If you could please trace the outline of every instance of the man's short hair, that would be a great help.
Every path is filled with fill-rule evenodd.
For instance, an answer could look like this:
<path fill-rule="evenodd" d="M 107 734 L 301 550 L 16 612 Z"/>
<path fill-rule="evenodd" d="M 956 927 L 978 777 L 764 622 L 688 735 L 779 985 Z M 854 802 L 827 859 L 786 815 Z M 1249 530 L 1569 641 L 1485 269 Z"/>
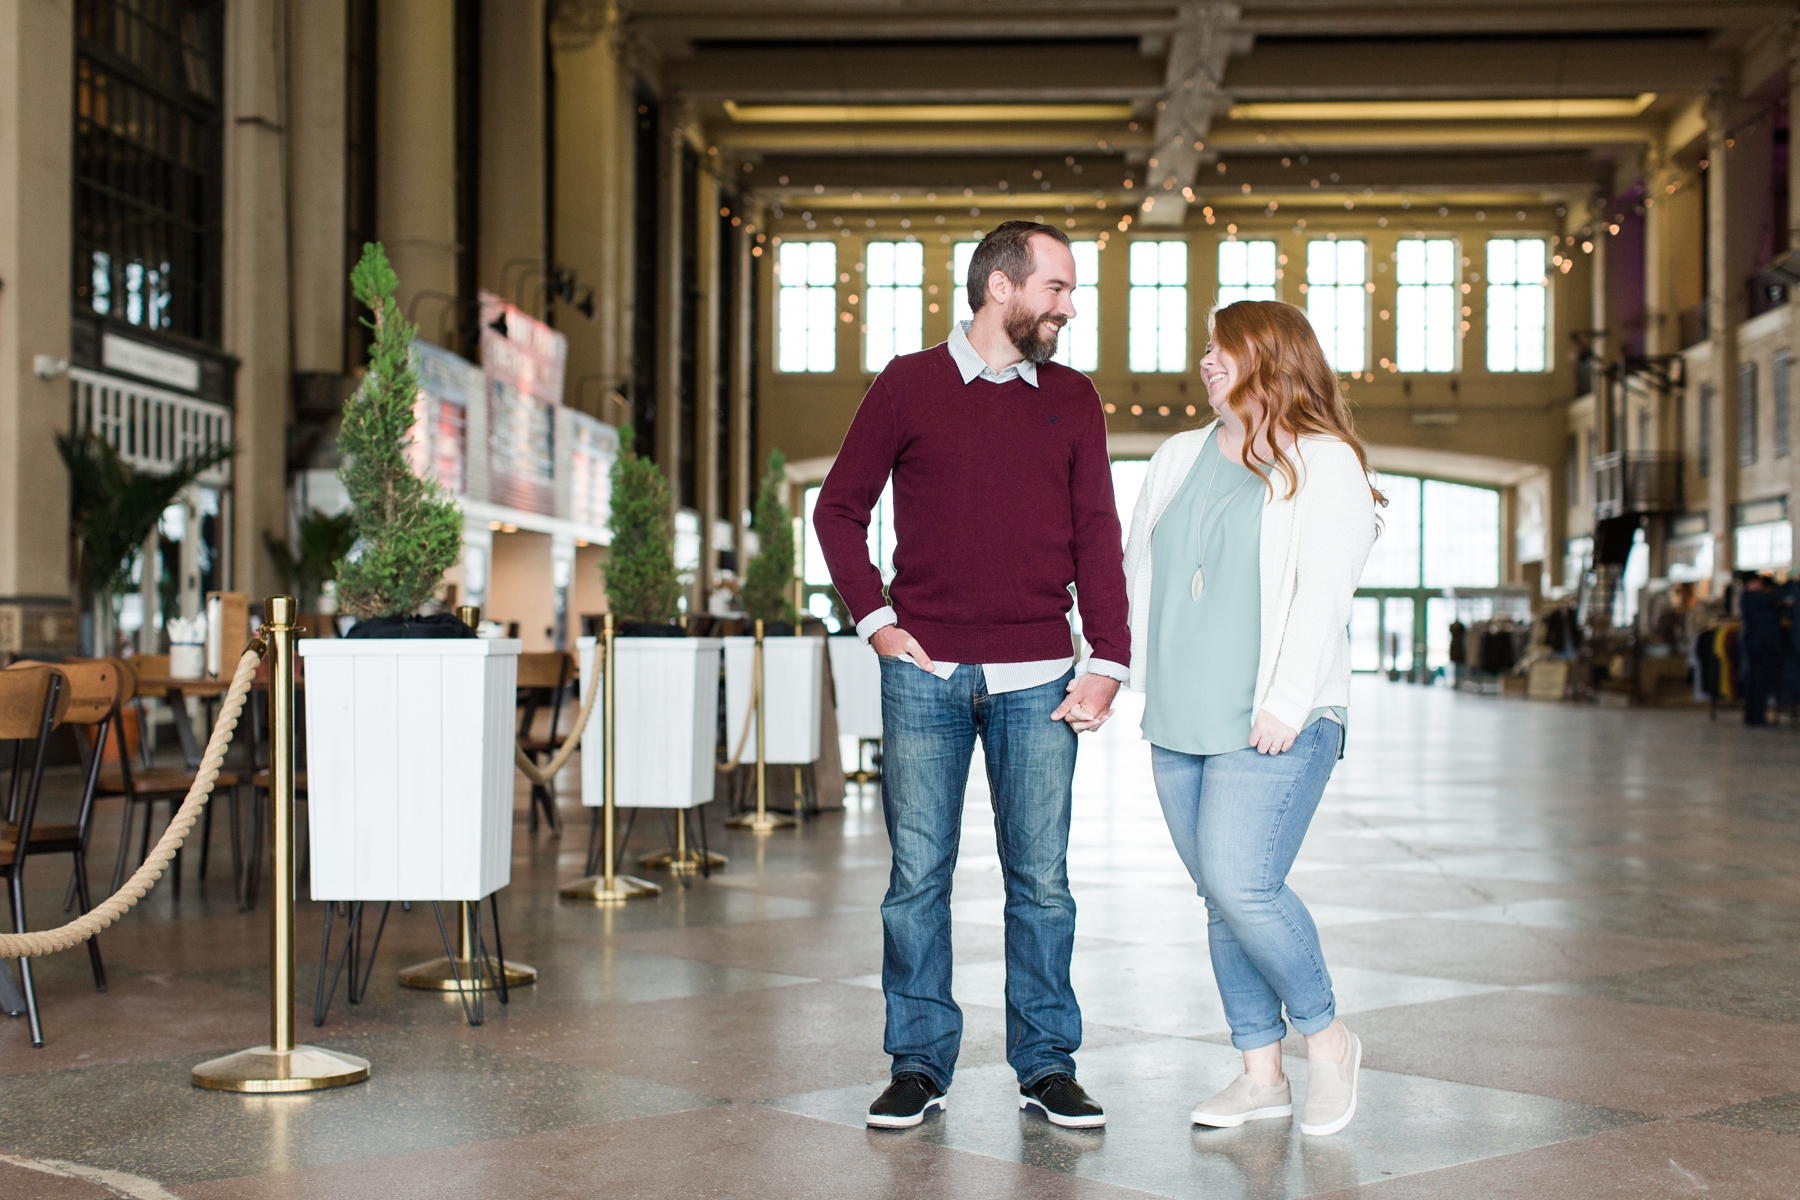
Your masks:
<path fill-rule="evenodd" d="M 987 281 L 992 272 L 999 270 L 1016 286 L 1023 286 L 1035 268 L 1029 240 L 1036 235 L 1049 236 L 1067 246 L 1070 240 L 1064 232 L 1048 224 L 1019 220 L 1011 220 L 1002 223 L 984 237 L 971 256 L 967 279 L 967 300 L 972 313 L 979 310 L 987 300 Z"/>

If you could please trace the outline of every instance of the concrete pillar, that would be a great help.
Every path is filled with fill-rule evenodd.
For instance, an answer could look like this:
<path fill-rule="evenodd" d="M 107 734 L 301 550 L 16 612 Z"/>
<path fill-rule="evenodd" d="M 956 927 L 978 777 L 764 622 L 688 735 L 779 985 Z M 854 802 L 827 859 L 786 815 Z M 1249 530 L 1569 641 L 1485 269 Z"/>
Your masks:
<path fill-rule="evenodd" d="M 347 94 L 347 14 L 344 0 L 319 0 L 289 7 L 288 138 L 293 281 L 294 370 L 336 372 L 343 370 L 346 287 L 344 272 L 347 219 L 345 187 L 332 185 L 346 176 Z"/>
<path fill-rule="evenodd" d="M 659 152 L 659 208 L 662 215 L 658 230 L 661 243 L 656 254 L 660 277 L 657 281 L 657 441 L 655 458 L 669 480 L 673 507 L 680 507 L 681 363 L 682 338 L 687 334 L 681 327 L 681 274 L 684 239 L 693 235 L 684 221 L 681 169 L 685 132 L 674 105 L 666 106 Z"/>
<path fill-rule="evenodd" d="M 69 356 L 70 317 L 73 47 L 73 0 L 0 4 L 0 603 L 26 601 L 65 603 L 70 594 L 67 477 L 53 444 L 54 433 L 68 428 L 71 386 L 65 377 L 40 378 L 33 368 L 36 356 L 65 363 Z"/>
<path fill-rule="evenodd" d="M 224 67 L 222 318 L 222 348 L 239 359 L 234 429 L 238 451 L 233 463 L 232 579 L 234 588 L 258 598 L 279 592 L 282 584 L 264 544 L 264 532 L 284 537 L 287 531 L 285 453 L 291 384 L 287 218 L 283 157 L 288 152 L 283 127 L 281 6 L 274 0 L 240 0 L 226 8 Z"/>
<path fill-rule="evenodd" d="M 480 138 L 478 276 L 480 283 L 540 317 L 546 312 L 546 182 L 544 21 L 543 0 L 483 0 L 481 19 Z"/>
<path fill-rule="evenodd" d="M 628 287 L 619 210 L 628 207 L 629 163 L 629 128 L 621 119 L 631 110 L 622 92 L 615 45 L 617 13 L 604 10 L 599 26 L 581 24 L 562 12 L 551 23 L 551 44 L 555 83 L 554 120 L 556 155 L 553 240 L 560 263 L 576 275 L 577 299 L 592 288 L 595 311 L 591 320 L 565 308 L 567 319 L 558 323 L 569 338 L 567 403 L 606 420 L 618 420 L 618 413 L 604 398 L 620 386 L 623 375 L 619 350 L 621 289 Z"/>
<path fill-rule="evenodd" d="M 378 234 L 399 277 L 398 302 L 428 331 L 436 327 L 441 300 L 414 301 L 422 291 L 457 294 L 455 186 L 455 41 L 454 6 L 446 0 L 383 0 L 377 7 L 377 132 L 376 201 Z"/>
<path fill-rule="evenodd" d="M 722 451 L 717 437 L 720 375 L 719 314 L 723 299 L 720 295 L 720 189 L 712 168 L 718 164 L 717 156 L 703 156 L 697 182 L 695 241 L 701 297 L 697 310 L 697 327 L 688 334 L 695 346 L 697 357 L 696 386 L 696 499 L 700 517 L 701 562 L 696 574 L 695 597 L 691 611 L 706 612 L 716 566 L 714 522 L 721 514 L 723 499 L 717 484 L 717 457 Z"/>
<path fill-rule="evenodd" d="M 1767 136 L 1747 140 L 1735 130 L 1738 105 L 1724 95 L 1715 98 L 1708 115 L 1707 230 L 1707 314 L 1711 348 L 1709 367 L 1714 390 L 1711 435 L 1713 458 L 1708 484 L 1709 527 L 1714 537 L 1715 588 L 1724 586 L 1735 563 L 1731 511 L 1738 498 L 1738 328 L 1746 317 L 1746 282 L 1755 269 L 1758 187 L 1767 183 Z M 1759 147 L 1765 153 L 1761 162 L 1756 161 Z"/>
<path fill-rule="evenodd" d="M 761 335 L 751 317 L 757 278 L 769 253 L 754 255 L 755 235 L 748 226 L 761 230 L 767 223 L 767 209 L 759 204 L 750 210 L 744 234 L 736 239 L 730 251 L 738 255 L 734 295 L 728 299 L 734 331 L 731 359 L 723 368 L 728 372 L 728 401 L 732 406 L 731 443 L 727 450 L 731 457 L 730 492 L 723 500 L 724 510 L 722 515 L 732 523 L 740 580 L 746 560 L 745 544 L 747 529 L 742 515 L 750 505 L 754 464 L 751 460 L 752 425 L 751 406 L 753 339 Z"/>

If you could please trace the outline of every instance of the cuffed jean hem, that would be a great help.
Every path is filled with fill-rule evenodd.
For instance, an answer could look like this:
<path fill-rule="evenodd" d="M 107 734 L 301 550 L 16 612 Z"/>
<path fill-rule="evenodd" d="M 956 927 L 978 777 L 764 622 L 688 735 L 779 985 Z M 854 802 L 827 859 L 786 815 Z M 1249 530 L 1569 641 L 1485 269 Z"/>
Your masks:
<path fill-rule="evenodd" d="M 1020 1073 L 1019 1080 L 1021 1088 L 1029 1088 L 1048 1077 L 1058 1074 L 1066 1074 L 1073 1078 L 1077 1072 L 1074 1063 L 1071 1059 L 1062 1063 L 1053 1063 L 1027 1073 Z"/>
<path fill-rule="evenodd" d="M 1336 1017 L 1335 1000 L 1321 1016 L 1303 1020 L 1288 1014 L 1287 1020 L 1270 1029 L 1242 1035 L 1234 1033 L 1231 1039 L 1232 1046 L 1241 1051 L 1251 1051 L 1284 1040 L 1289 1026 L 1304 1036 L 1313 1036 L 1328 1028 Z"/>
<path fill-rule="evenodd" d="M 928 1078 L 940 1092 L 947 1093 L 951 1080 L 925 1062 L 895 1059 L 891 1068 L 890 1079 L 895 1079 L 904 1074 L 918 1074 Z"/>

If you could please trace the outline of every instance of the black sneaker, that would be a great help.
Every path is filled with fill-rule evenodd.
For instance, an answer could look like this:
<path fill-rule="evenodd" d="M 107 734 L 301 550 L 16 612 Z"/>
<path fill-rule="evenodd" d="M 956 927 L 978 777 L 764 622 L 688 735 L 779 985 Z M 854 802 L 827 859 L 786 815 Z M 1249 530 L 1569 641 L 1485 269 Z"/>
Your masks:
<path fill-rule="evenodd" d="M 1053 1125 L 1070 1128 L 1092 1128 L 1105 1126 L 1105 1115 L 1102 1106 L 1092 1099 L 1071 1075 L 1058 1073 L 1043 1078 L 1029 1087 L 1020 1087 L 1019 1107 L 1023 1110 L 1038 1110 Z"/>
<path fill-rule="evenodd" d="M 927 1112 L 935 1109 L 941 1112 L 947 1108 L 946 1096 L 930 1079 L 919 1073 L 907 1072 L 897 1076 L 870 1107 L 866 1120 L 868 1126 L 891 1129 L 908 1128 L 919 1125 Z"/>

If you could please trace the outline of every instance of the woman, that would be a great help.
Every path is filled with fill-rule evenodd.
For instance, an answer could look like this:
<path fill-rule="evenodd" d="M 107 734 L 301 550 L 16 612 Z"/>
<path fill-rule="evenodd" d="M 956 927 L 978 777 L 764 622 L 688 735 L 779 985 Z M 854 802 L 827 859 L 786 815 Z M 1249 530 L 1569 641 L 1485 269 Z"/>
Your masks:
<path fill-rule="evenodd" d="M 1143 727 L 1168 828 L 1208 910 L 1210 954 L 1244 1075 L 1193 1109 L 1195 1124 L 1226 1127 L 1293 1114 L 1290 1088 L 1282 1069 L 1283 1013 L 1306 1038 L 1309 1068 L 1301 1131 L 1322 1136 L 1340 1131 L 1354 1115 L 1362 1045 L 1335 1016 L 1335 1002 L 1314 922 L 1285 881 L 1343 743 L 1350 671 L 1347 627 L 1354 590 L 1377 531 L 1375 490 L 1338 383 L 1303 311 L 1278 302 L 1244 301 L 1216 310 L 1201 374 L 1218 421 L 1171 438 L 1153 457 L 1138 501 L 1124 560 L 1131 600 L 1132 688 L 1148 692 Z"/>

